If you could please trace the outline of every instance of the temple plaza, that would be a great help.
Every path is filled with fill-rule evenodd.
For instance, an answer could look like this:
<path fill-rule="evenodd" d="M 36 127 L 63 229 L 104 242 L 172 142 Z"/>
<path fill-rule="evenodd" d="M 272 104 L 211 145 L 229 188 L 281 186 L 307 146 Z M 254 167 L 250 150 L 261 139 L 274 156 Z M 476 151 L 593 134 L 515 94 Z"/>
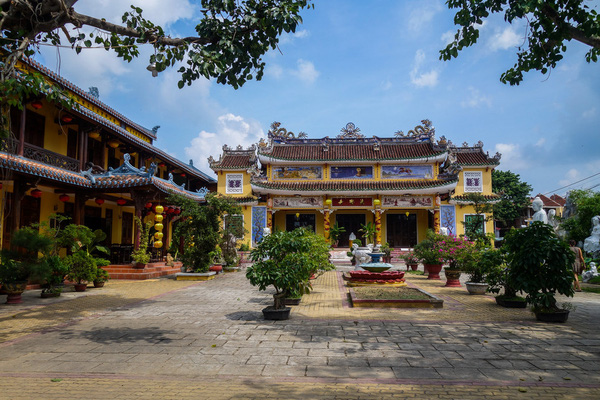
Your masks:
<path fill-rule="evenodd" d="M 430 281 L 421 275 L 410 275 L 406 282 L 444 299 L 444 309 L 372 309 L 350 308 L 341 280 L 344 267 L 317 277 L 313 293 L 304 296 L 287 321 L 265 321 L 260 310 L 273 301 L 270 292 L 260 292 L 250 286 L 243 273 L 229 273 L 207 282 L 187 282 L 164 278 L 141 281 L 112 280 L 104 288 L 78 293 L 67 290 L 57 299 L 39 299 L 39 290 L 26 291 L 22 305 L 0 306 L 0 391 L 2 399 L 117 399 L 247 399 L 262 398 L 285 399 L 367 399 L 412 398 L 588 399 L 600 397 L 600 339 L 598 335 L 599 294 L 583 292 L 569 300 L 577 307 L 566 324 L 542 324 L 527 309 L 504 309 L 497 306 L 491 296 L 470 296 L 464 288 L 445 288 L 440 281 Z"/>

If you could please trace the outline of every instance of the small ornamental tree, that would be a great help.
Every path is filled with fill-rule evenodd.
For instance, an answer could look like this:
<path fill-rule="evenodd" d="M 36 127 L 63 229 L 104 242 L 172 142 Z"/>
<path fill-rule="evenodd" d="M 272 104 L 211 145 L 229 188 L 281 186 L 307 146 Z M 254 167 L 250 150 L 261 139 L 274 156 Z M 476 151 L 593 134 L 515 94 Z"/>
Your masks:
<path fill-rule="evenodd" d="M 264 237 L 251 254 L 253 265 L 248 267 L 246 275 L 252 285 L 257 286 L 262 291 L 271 286 L 275 287 L 274 302 L 274 309 L 285 309 L 283 298 L 287 295 L 293 295 L 304 288 L 303 283 L 307 283 L 312 274 L 319 270 L 326 270 L 332 268 L 329 259 L 329 247 L 324 238 L 304 228 L 299 228 L 288 232 L 278 231 Z"/>
<path fill-rule="evenodd" d="M 207 272 L 212 262 L 210 253 L 213 252 L 222 239 L 222 223 L 224 214 L 235 215 L 242 211 L 233 198 L 210 193 L 206 197 L 206 203 L 200 203 L 191 199 L 176 195 L 170 196 L 168 201 L 182 208 L 180 223 L 178 223 L 174 233 L 174 238 L 176 242 L 183 238 L 184 250 L 180 257 L 185 267 L 195 272 Z"/>
<path fill-rule="evenodd" d="M 567 296 L 572 297 L 574 293 L 573 282 L 574 277 L 572 267 L 574 260 L 574 255 L 567 244 L 558 238 L 550 225 L 537 221 L 527 228 L 511 230 L 506 237 L 504 245 L 507 251 L 506 260 L 510 267 L 508 279 L 517 291 L 522 291 L 527 293 L 526 301 L 532 305 L 532 309 L 537 312 L 551 312 L 559 310 L 555 296 L 557 293 Z"/>

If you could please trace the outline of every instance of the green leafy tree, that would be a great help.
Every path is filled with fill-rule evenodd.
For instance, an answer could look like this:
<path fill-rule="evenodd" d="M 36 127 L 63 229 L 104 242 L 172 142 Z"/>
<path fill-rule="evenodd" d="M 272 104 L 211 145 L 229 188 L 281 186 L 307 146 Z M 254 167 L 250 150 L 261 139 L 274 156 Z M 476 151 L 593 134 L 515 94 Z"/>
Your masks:
<path fill-rule="evenodd" d="M 460 221 L 463 223 L 465 230 L 465 235 L 471 240 L 477 243 L 478 248 L 483 248 L 488 247 L 493 236 L 493 234 L 485 234 L 485 224 L 493 218 L 493 205 L 489 203 L 486 197 L 480 193 L 468 193 L 464 196 L 474 208 L 475 214 L 464 221 Z"/>
<path fill-rule="evenodd" d="M 202 204 L 188 198 L 177 195 L 169 196 L 168 201 L 182 208 L 180 221 L 177 225 L 174 234 L 174 241 L 183 240 L 184 250 L 181 259 L 185 267 L 196 272 L 207 272 L 212 262 L 210 255 L 221 241 L 223 236 L 222 223 L 224 214 L 235 215 L 241 213 L 241 209 L 233 198 L 210 193 L 206 197 L 206 203 Z"/>
<path fill-rule="evenodd" d="M 567 216 L 561 226 L 568 234 L 568 238 L 577 241 L 582 241 L 590 235 L 592 224 L 591 219 L 596 215 L 600 215 L 600 192 L 593 192 L 590 190 L 573 190 L 569 192 L 567 199 L 567 204 L 571 204 L 575 209 L 575 213 Z"/>
<path fill-rule="evenodd" d="M 588 62 L 596 62 L 600 53 L 600 16 L 586 4 L 586 0 L 557 0 L 543 1 L 521 0 L 447 0 L 447 4 L 450 9 L 457 9 L 453 22 L 460 27 L 453 41 L 440 51 L 440 59 L 449 60 L 458 56 L 458 52 L 476 43 L 480 37 L 479 28 L 491 14 L 503 14 L 506 22 L 526 21 L 526 30 L 523 44 L 518 47 L 516 64 L 501 75 L 500 81 L 517 86 L 523 79 L 523 73 L 532 70 L 537 70 L 544 74 L 555 68 L 566 50 L 566 42 L 576 40 L 591 47 L 585 57 Z"/>
<path fill-rule="evenodd" d="M 510 171 L 504 171 L 494 170 L 492 173 L 492 188 L 493 192 L 501 196 L 501 200 L 493 206 L 494 218 L 505 226 L 509 226 L 513 225 L 515 220 L 519 218 L 522 210 L 530 205 L 529 193 L 531 192 L 532 188 L 529 184 L 520 180 L 520 176 Z"/>

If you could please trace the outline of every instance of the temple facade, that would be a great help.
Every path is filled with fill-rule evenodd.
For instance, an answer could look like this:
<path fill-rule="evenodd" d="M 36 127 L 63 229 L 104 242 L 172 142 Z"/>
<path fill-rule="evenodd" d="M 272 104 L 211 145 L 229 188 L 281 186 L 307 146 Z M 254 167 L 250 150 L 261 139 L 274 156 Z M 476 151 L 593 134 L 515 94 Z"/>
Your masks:
<path fill-rule="evenodd" d="M 179 211 L 165 200 L 172 192 L 203 202 L 205 194 L 210 190 L 216 190 L 216 180 L 191 165 L 181 161 L 153 146 L 158 127 L 151 129 L 144 128 L 100 101 L 95 90 L 85 91 L 35 61 L 25 59 L 17 68 L 42 74 L 48 82 L 61 88 L 74 100 L 74 108 L 66 109 L 42 96 L 27 99 L 22 110 L 11 108 L 11 135 L 0 142 L 0 170 L 2 177 L 0 192 L 2 227 L 0 231 L 0 241 L 3 248 L 10 247 L 11 232 L 21 227 L 47 220 L 51 214 L 60 214 L 69 217 L 71 222 L 102 230 L 107 234 L 105 245 L 111 249 L 110 261 L 114 264 L 130 263 L 130 255 L 138 240 L 133 216 L 152 218 L 156 204 L 164 207 L 164 229 L 163 246 L 153 250 L 155 259 L 161 260 L 171 240 L 172 226 L 178 219 Z"/>
<path fill-rule="evenodd" d="M 479 193 L 484 202 L 495 202 L 499 197 L 492 192 L 492 170 L 500 164 L 500 153 L 492 157 L 483 151 L 483 143 L 455 145 L 443 136 L 436 140 L 435 131 L 429 120 L 423 120 L 422 124 L 405 133 L 399 131 L 392 137 L 365 137 L 353 123 L 347 124 L 335 138 L 308 139 L 303 132 L 296 136 L 275 122 L 268 133 L 268 138 L 247 149 L 224 147 L 219 159 L 209 158 L 210 167 L 217 173 L 217 192 L 237 198 L 244 211 L 238 218 L 243 219 L 244 232 L 239 233 L 240 239 L 252 247 L 262 239 L 264 229 L 291 230 L 301 226 L 308 227 L 327 238 L 334 224 L 345 229 L 336 245 L 346 248 L 353 235 L 365 242 L 359 229 L 370 222 L 375 228 L 374 243 L 387 243 L 394 248 L 410 248 L 425 238 L 428 229 L 439 231 L 443 226 L 450 234 L 459 235 L 465 232 L 464 222 L 481 219 L 480 229 L 491 234 L 494 228 L 491 215 L 476 214 L 469 193 Z"/>

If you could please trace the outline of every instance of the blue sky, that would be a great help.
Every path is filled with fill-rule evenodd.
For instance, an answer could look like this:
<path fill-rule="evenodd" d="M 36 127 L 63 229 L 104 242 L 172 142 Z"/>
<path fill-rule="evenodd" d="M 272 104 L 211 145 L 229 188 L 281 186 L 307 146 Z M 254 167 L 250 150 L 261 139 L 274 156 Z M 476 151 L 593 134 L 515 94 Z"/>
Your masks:
<path fill-rule="evenodd" d="M 586 64 L 584 57 L 587 46 L 574 42 L 568 43 L 564 60 L 547 77 L 535 72 L 528 73 L 520 86 L 512 87 L 499 82 L 500 74 L 513 65 L 516 59 L 516 47 L 522 44 L 525 31 L 523 24 L 508 25 L 501 17 L 490 18 L 480 29 L 480 42 L 449 62 L 439 61 L 439 54 L 455 31 L 453 14 L 441 0 L 320 0 L 302 14 L 304 21 L 295 34 L 283 36 L 278 50 L 263 57 L 268 66 L 262 81 L 252 81 L 237 90 L 203 79 L 181 90 L 177 89 L 177 75 L 174 69 L 163 72 L 155 79 L 146 69 L 150 48 L 142 49 L 142 57 L 129 64 L 100 49 L 88 49 L 77 55 L 69 49 L 41 48 L 40 61 L 84 89 L 94 85 L 99 88 L 102 101 L 145 127 L 161 126 L 155 145 L 185 161 L 193 159 L 195 165 L 211 175 L 206 159 L 210 154 L 217 159 L 223 145 L 249 145 L 263 138 L 274 120 L 295 133 L 302 131 L 315 138 L 337 135 L 347 122 L 353 122 L 367 136 L 391 136 L 398 130 L 409 131 L 426 118 L 432 121 L 438 137 L 443 135 L 456 144 L 484 142 L 484 151 L 503 153 L 500 169 L 516 172 L 533 187 L 533 193 L 546 193 L 600 172 L 600 83 L 599 64 Z M 187 0 L 171 0 L 167 9 L 161 0 L 97 0 L 92 2 L 80 0 L 75 6 L 75 10 L 117 22 L 130 3 L 143 7 L 145 17 L 163 26 L 172 36 L 193 34 L 194 20 L 199 14 L 198 2 Z M 600 183 L 600 175 L 556 192 L 562 194 L 571 188 L 588 188 Z"/>

